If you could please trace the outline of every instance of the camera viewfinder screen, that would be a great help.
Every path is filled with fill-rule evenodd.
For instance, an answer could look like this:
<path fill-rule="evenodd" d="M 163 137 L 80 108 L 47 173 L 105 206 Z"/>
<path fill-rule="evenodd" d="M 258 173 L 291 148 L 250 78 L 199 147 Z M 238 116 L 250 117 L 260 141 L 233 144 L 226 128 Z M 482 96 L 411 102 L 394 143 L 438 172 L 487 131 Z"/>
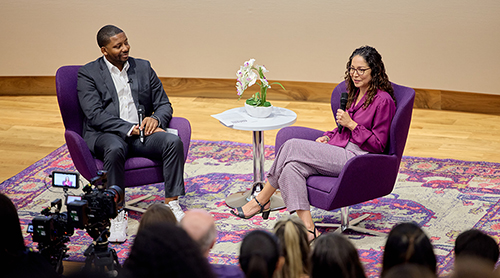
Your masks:
<path fill-rule="evenodd" d="M 53 182 L 52 186 L 59 187 L 74 188 L 78 188 L 79 184 L 79 174 L 75 173 L 54 172 L 52 174 Z"/>
<path fill-rule="evenodd" d="M 66 199 L 66 205 L 72 202 L 77 200 L 81 200 L 83 198 L 80 196 L 76 196 L 68 195 Z"/>

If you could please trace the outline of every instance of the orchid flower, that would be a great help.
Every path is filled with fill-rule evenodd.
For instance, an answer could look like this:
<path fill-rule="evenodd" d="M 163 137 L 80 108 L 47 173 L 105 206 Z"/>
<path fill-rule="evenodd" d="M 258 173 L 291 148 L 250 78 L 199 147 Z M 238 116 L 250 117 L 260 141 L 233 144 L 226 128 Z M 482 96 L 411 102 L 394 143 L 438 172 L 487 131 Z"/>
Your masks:
<path fill-rule="evenodd" d="M 260 87 L 260 92 L 255 93 L 251 98 L 246 101 L 246 103 L 251 105 L 258 106 L 270 106 L 270 103 L 266 101 L 267 91 L 271 87 L 267 79 L 263 74 L 269 72 L 265 66 L 255 64 L 255 59 L 251 59 L 245 62 L 236 73 L 237 79 L 236 85 L 237 93 L 240 99 L 244 91 L 249 87 L 253 85 L 258 81 L 260 81 L 259 85 Z M 279 82 L 275 82 L 272 84 L 279 84 L 285 91 L 285 89 Z"/>

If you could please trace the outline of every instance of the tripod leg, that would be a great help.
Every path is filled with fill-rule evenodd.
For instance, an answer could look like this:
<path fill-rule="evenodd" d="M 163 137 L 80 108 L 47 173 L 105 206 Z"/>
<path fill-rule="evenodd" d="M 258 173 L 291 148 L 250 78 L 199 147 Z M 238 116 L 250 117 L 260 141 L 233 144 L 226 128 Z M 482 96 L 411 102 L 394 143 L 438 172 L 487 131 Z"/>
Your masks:
<path fill-rule="evenodd" d="M 92 265 L 94 261 L 95 257 L 94 246 L 92 243 L 84 252 L 85 258 L 85 266 L 84 264 L 83 270 L 89 271 L 92 269 Z"/>
<path fill-rule="evenodd" d="M 111 254 L 112 254 L 116 269 L 118 272 L 121 269 L 121 265 L 120 265 L 116 251 L 113 249 L 111 249 Z"/>
<path fill-rule="evenodd" d="M 56 269 L 55 269 L 57 273 L 61 275 L 64 271 L 63 261 L 64 255 L 62 255 L 58 257 L 58 260 L 56 264 Z"/>

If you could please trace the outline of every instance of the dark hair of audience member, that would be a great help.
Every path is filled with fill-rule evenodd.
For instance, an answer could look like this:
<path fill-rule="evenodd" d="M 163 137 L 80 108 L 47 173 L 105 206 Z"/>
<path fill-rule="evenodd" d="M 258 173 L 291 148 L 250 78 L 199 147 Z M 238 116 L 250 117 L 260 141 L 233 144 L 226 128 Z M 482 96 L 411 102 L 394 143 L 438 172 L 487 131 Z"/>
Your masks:
<path fill-rule="evenodd" d="M 384 278 L 399 278 L 403 277 L 408 278 L 437 278 L 436 274 L 430 271 L 427 267 L 420 265 L 408 263 L 395 266 L 390 269 L 384 274 Z"/>
<path fill-rule="evenodd" d="M 302 221 L 296 216 L 292 216 L 288 217 L 285 217 L 279 220 L 275 225 L 274 232 L 279 239 L 281 254 L 286 259 L 283 267 L 279 273 L 279 277 L 288 278 L 297 278 L 309 273 L 309 256 L 310 248 L 308 238 L 308 233 L 306 228 Z"/>
<path fill-rule="evenodd" d="M 322 235 L 314 241 L 314 246 L 311 255 L 311 278 L 327 277 L 350 278 L 365 278 L 366 276 L 362 265 L 360 261 L 359 256 L 355 247 L 347 238 L 340 234 L 327 233 Z"/>
<path fill-rule="evenodd" d="M 177 220 L 175 216 L 169 207 L 165 206 L 164 204 L 157 203 L 150 206 L 142 216 L 140 222 L 138 230 L 142 229 L 146 226 L 156 223 L 162 222 L 166 222 L 170 223 L 177 224 Z"/>
<path fill-rule="evenodd" d="M 2 262 L 7 262 L 11 259 L 18 257 L 26 250 L 22 233 L 19 219 L 16 207 L 8 197 L 0 192 L 0 218 L 2 222 L 2 227 L 0 230 L 0 257 Z"/>
<path fill-rule="evenodd" d="M 254 230 L 245 236 L 241 244 L 239 261 L 241 267 L 247 278 L 271 278 L 275 272 L 280 258 L 280 252 L 277 238 L 273 235 L 265 231 L 259 230 Z"/>
<path fill-rule="evenodd" d="M 25 246 L 17 210 L 10 198 L 0 192 L 0 221 L 2 221 L 2 226 L 0 229 L 0 276 L 8 278 L 13 277 L 17 278 L 32 277 L 59 277 L 55 270 L 50 264 L 48 260 L 37 253 L 33 252 L 29 252 Z"/>
<path fill-rule="evenodd" d="M 381 276 L 384 277 L 385 273 L 394 266 L 406 263 L 413 263 L 427 267 L 432 273 L 436 273 L 436 258 L 433 249 L 433 247 L 429 239 L 420 227 L 414 223 L 401 223 L 394 226 L 390 232 L 387 239 L 384 251 L 383 259 L 382 274 Z"/>
<path fill-rule="evenodd" d="M 497 243 L 492 237 L 485 233 L 479 230 L 475 229 L 471 229 L 463 232 L 456 238 L 454 250 L 455 252 L 455 258 L 463 257 L 465 256 L 478 258 L 483 259 L 494 268 L 495 265 L 498 260 L 499 256 L 499 248 Z"/>
<path fill-rule="evenodd" d="M 130 278 L 149 277 L 147 278 L 166 277 L 215 277 L 206 258 L 201 253 L 198 246 L 183 229 L 171 223 L 155 223 L 146 226 L 139 230 L 135 239 L 128 258 L 126 259 L 122 273 L 122 277 Z"/>

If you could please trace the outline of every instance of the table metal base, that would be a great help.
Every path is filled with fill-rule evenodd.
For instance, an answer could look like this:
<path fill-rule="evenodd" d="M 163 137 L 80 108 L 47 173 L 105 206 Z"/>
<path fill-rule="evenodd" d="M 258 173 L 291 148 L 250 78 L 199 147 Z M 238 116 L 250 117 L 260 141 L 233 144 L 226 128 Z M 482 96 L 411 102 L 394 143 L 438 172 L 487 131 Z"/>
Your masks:
<path fill-rule="evenodd" d="M 264 164 L 265 160 L 264 153 L 264 140 L 263 131 L 253 131 L 253 165 L 254 183 L 251 189 L 231 194 L 225 200 L 227 205 L 232 208 L 239 207 L 243 206 L 261 191 L 264 179 Z M 281 209 L 285 207 L 280 191 L 276 191 L 276 192 L 271 198 L 271 210 L 276 210 Z"/>

